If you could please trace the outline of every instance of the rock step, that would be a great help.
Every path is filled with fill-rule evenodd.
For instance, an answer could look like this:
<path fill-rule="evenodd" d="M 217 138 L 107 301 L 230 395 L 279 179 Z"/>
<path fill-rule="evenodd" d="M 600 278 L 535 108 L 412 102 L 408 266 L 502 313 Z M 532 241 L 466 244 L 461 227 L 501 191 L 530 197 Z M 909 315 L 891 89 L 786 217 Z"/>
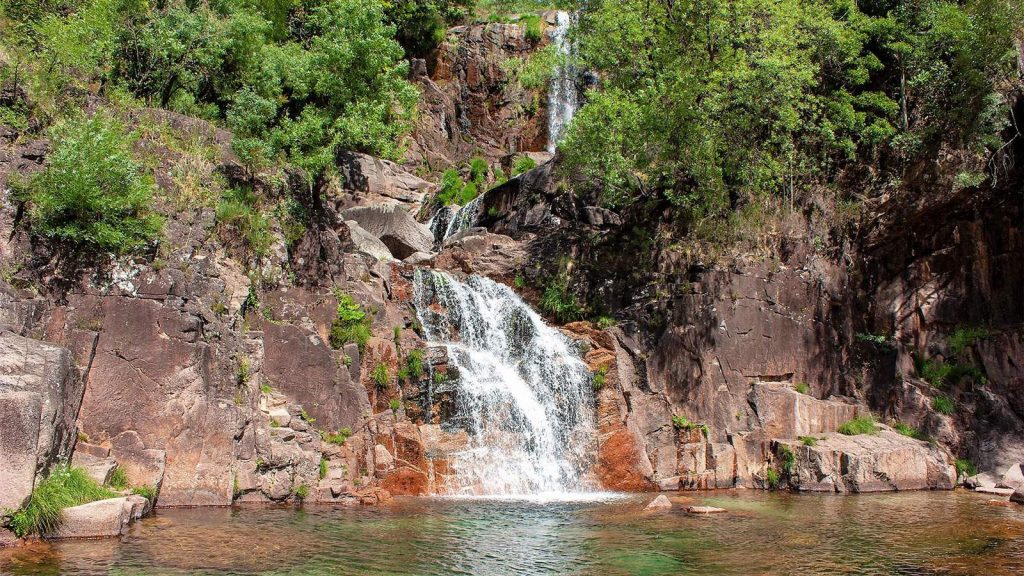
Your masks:
<path fill-rule="evenodd" d="M 994 487 L 980 486 L 976 488 L 975 487 L 974 491 L 980 493 L 997 495 L 1002 496 L 1010 496 L 1015 493 L 1015 489 L 1011 488 L 1002 488 Z"/>
<path fill-rule="evenodd" d="M 149 511 L 150 503 L 146 498 L 136 495 L 130 495 L 116 498 L 101 500 L 65 509 L 62 513 L 64 517 L 60 527 L 55 531 L 45 535 L 46 538 L 57 539 L 111 537 L 122 535 L 130 524 Z"/>

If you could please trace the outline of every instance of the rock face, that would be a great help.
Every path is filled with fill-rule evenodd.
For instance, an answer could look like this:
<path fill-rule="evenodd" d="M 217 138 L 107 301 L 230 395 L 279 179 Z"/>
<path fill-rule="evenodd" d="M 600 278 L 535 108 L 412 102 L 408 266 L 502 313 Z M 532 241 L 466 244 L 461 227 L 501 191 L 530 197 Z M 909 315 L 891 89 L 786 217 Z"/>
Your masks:
<path fill-rule="evenodd" d="M 417 252 L 432 252 L 433 237 L 428 228 L 417 222 L 407 211 L 392 205 L 376 205 L 349 209 L 343 212 L 344 219 L 356 221 L 360 227 L 376 237 L 386 246 L 395 258 L 402 260 Z"/>
<path fill-rule="evenodd" d="M 71 355 L 68 350 L 7 332 L 0 334 L 0 423 L 0 504 L 0 508 L 19 508 L 37 482 L 43 478 L 53 464 L 60 460 L 70 459 L 76 439 L 75 421 L 82 399 L 82 383 L 71 363 Z"/>
<path fill-rule="evenodd" d="M 870 492 L 900 490 L 951 489 L 955 486 L 957 475 L 949 454 L 943 449 L 901 435 L 885 428 L 876 434 L 849 436 L 834 433 L 812 446 L 805 446 L 797 442 L 781 441 L 795 456 L 795 464 L 789 478 L 790 485 L 796 490 L 818 492 Z"/>
<path fill-rule="evenodd" d="M 381 204 L 398 205 L 411 212 L 418 209 L 427 193 L 433 189 L 433 184 L 406 171 L 395 163 L 359 153 L 346 152 L 340 155 L 338 165 L 342 181 L 342 188 L 349 196 L 334 208 L 339 211 L 352 207 Z"/>

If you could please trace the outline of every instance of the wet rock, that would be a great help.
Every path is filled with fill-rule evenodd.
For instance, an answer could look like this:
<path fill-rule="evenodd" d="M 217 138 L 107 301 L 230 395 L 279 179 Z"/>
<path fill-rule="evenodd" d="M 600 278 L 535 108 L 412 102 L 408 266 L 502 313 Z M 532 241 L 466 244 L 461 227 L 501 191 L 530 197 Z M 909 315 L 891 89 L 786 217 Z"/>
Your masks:
<path fill-rule="evenodd" d="M 1022 488 L 1014 491 L 1014 492 L 1010 497 L 1010 501 L 1019 504 L 1024 505 L 1024 488 Z"/>
<path fill-rule="evenodd" d="M 647 510 L 651 510 L 668 509 L 672 508 L 672 502 L 664 495 L 662 494 L 655 497 L 645 508 Z"/>
<path fill-rule="evenodd" d="M 1013 464 L 1004 473 L 999 481 L 995 487 L 1017 489 L 1024 488 L 1024 464 Z"/>
<path fill-rule="evenodd" d="M 31 492 L 35 483 L 47 474 L 51 466 L 59 460 L 69 460 L 78 433 L 75 424 L 83 394 L 82 383 L 71 363 L 71 353 L 66 349 L 6 332 L 0 335 L 0 423 L 0 463 L 0 508 L 18 508 Z"/>
<path fill-rule="evenodd" d="M 357 251 L 367 254 L 379 260 L 383 260 L 387 261 L 393 259 L 393 257 L 388 247 L 376 236 L 363 229 L 355 220 L 348 220 L 344 223 L 348 226 L 351 235 L 351 239 Z"/>
<path fill-rule="evenodd" d="M 427 227 L 419 223 L 406 211 L 396 206 L 377 205 L 347 209 L 342 214 L 346 221 L 353 220 L 360 226 L 383 242 L 395 258 L 404 260 L 416 252 L 430 253 L 433 245 L 433 236 Z"/>
<path fill-rule="evenodd" d="M 973 490 L 978 493 L 998 495 L 1006 497 L 1014 494 L 1016 490 L 1012 488 L 986 487 L 978 487 Z"/>
<path fill-rule="evenodd" d="M 726 510 L 722 508 L 715 507 L 709 506 L 688 506 L 685 511 L 691 514 L 704 515 L 717 514 L 726 512 Z"/>

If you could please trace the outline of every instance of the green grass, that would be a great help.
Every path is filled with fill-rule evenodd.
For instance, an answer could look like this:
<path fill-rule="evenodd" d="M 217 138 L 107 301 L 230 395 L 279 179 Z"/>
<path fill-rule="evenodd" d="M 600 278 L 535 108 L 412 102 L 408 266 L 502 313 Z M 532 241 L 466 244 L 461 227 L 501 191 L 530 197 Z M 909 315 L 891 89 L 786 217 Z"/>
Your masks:
<path fill-rule="evenodd" d="M 976 475 L 978 471 L 976 467 L 969 459 L 960 458 L 955 460 L 955 467 L 959 476 L 964 476 L 968 477 Z"/>
<path fill-rule="evenodd" d="M 130 485 L 125 470 L 119 466 L 115 468 L 115 469 L 107 483 L 108 486 L 117 490 L 124 490 Z"/>
<path fill-rule="evenodd" d="M 672 417 L 672 423 L 673 427 L 679 430 L 688 430 L 700 429 L 705 439 L 709 437 L 709 428 L 706 424 L 693 422 L 684 416 L 674 415 Z"/>
<path fill-rule="evenodd" d="M 941 360 L 931 359 L 924 359 L 919 362 L 917 367 L 919 376 L 934 387 L 941 387 L 946 384 L 952 372 L 953 366 Z"/>
<path fill-rule="evenodd" d="M 322 479 L 326 477 L 328 473 L 328 459 L 324 457 L 321 457 L 319 465 L 319 478 Z"/>
<path fill-rule="evenodd" d="M 794 387 L 795 391 L 802 394 L 810 394 L 811 389 L 809 385 L 805 382 L 797 382 Z"/>
<path fill-rule="evenodd" d="M 295 495 L 297 499 L 302 500 L 307 499 L 309 492 L 309 487 L 305 484 L 301 484 L 295 491 Z"/>
<path fill-rule="evenodd" d="M 810 436 L 800 436 L 798 438 L 804 446 L 812 447 L 816 445 L 818 440 L 817 438 Z"/>
<path fill-rule="evenodd" d="M 134 494 L 139 495 L 144 497 L 151 502 L 151 503 L 155 501 L 156 495 L 156 489 L 152 486 L 145 485 L 143 486 L 137 486 L 132 488 L 131 492 Z"/>
<path fill-rule="evenodd" d="M 390 374 L 387 366 L 383 363 L 378 363 L 372 371 L 370 376 L 378 390 L 386 390 L 389 386 Z"/>
<path fill-rule="evenodd" d="M 989 337 L 990 333 L 988 329 L 979 327 L 971 328 L 962 327 L 956 329 L 947 341 L 951 352 L 954 356 L 958 356 L 967 348 L 973 345 L 978 341 Z"/>
<path fill-rule="evenodd" d="M 394 412 L 397 412 L 401 405 L 400 400 L 396 398 L 394 398 L 389 401 L 389 405 L 390 409 Z"/>
<path fill-rule="evenodd" d="M 915 428 L 901 422 L 896 422 L 892 424 L 892 428 L 897 432 L 902 435 L 920 440 L 926 440 L 925 435 Z"/>
<path fill-rule="evenodd" d="M 532 158 L 528 156 L 521 156 L 516 158 L 513 164 L 513 171 L 512 169 L 513 176 L 517 176 L 536 167 L 536 161 Z"/>
<path fill-rule="evenodd" d="M 955 413 L 955 405 L 952 399 L 947 396 L 941 395 L 933 397 L 932 404 L 932 408 L 938 413 L 951 416 Z"/>
<path fill-rule="evenodd" d="M 779 472 L 774 469 L 770 468 L 766 471 L 765 479 L 769 487 L 773 488 L 777 488 L 780 483 L 780 476 Z"/>
<path fill-rule="evenodd" d="M 530 14 L 521 17 L 519 22 L 525 29 L 524 35 L 526 39 L 532 42 L 539 42 L 542 37 L 541 17 L 535 14 Z"/>
<path fill-rule="evenodd" d="M 791 475 L 795 467 L 796 459 L 794 452 L 787 445 L 779 445 L 777 452 L 778 457 L 779 457 L 782 469 L 787 475 Z"/>
<path fill-rule="evenodd" d="M 352 428 L 345 427 L 340 429 L 335 433 L 327 433 L 323 434 L 323 440 L 328 443 L 333 445 L 342 446 L 353 433 Z"/>
<path fill-rule="evenodd" d="M 592 378 L 592 385 L 594 390 L 597 391 L 601 390 L 605 385 L 607 381 L 608 368 L 607 366 L 603 366 L 593 373 Z"/>
<path fill-rule="evenodd" d="M 560 324 L 581 319 L 584 311 L 577 301 L 575 295 L 571 293 L 564 278 L 552 282 L 547 286 L 537 306 L 543 311 L 553 316 Z"/>
<path fill-rule="evenodd" d="M 339 290 L 334 290 L 334 295 L 338 301 L 336 316 L 332 323 L 329 338 L 329 342 L 332 348 L 339 349 L 349 342 L 355 342 L 362 353 L 371 335 L 370 326 L 373 320 L 352 297 Z"/>
<path fill-rule="evenodd" d="M 259 199 L 251 189 L 243 187 L 227 189 L 216 209 L 216 218 L 221 238 L 228 243 L 240 243 L 254 256 L 262 258 L 268 255 L 274 239 L 271 229 L 271 220 L 259 209 Z"/>
<path fill-rule="evenodd" d="M 116 497 L 116 493 L 98 484 L 83 470 L 59 464 L 53 469 L 48 477 L 37 485 L 25 505 L 11 515 L 9 526 L 17 536 L 24 537 L 33 534 L 44 534 L 56 530 L 63 520 L 63 509 L 99 500 Z"/>
<path fill-rule="evenodd" d="M 843 424 L 839 427 L 838 432 L 845 435 L 850 435 L 873 434 L 877 432 L 877 428 L 875 424 L 874 416 L 868 415 L 866 416 L 860 416 Z"/>

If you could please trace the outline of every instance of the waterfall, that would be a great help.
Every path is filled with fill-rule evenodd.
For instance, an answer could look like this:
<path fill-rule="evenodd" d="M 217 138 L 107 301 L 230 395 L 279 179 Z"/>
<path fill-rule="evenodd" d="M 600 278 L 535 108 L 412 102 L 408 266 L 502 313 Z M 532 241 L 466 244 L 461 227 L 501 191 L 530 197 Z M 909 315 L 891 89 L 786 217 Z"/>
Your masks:
<path fill-rule="evenodd" d="M 472 227 L 476 223 L 482 201 L 483 195 L 482 193 L 464 206 L 444 206 L 438 209 L 428 222 L 427 225 L 434 237 L 435 242 L 442 243 L 446 239 Z"/>
<path fill-rule="evenodd" d="M 566 129 L 575 114 L 578 104 L 577 84 L 578 74 L 569 57 L 572 49 L 571 43 L 568 37 L 569 28 L 572 22 L 572 17 L 564 11 L 557 11 L 556 25 L 551 34 L 551 39 L 559 54 L 559 63 L 554 77 L 550 83 L 548 99 L 548 119 L 549 139 L 547 149 L 549 153 L 554 153 L 557 145 L 564 135 Z"/>
<path fill-rule="evenodd" d="M 450 456 L 446 489 L 449 494 L 519 496 L 576 492 L 589 489 L 584 476 L 591 467 L 597 447 L 592 377 L 570 339 L 547 324 L 508 287 L 474 275 L 462 282 L 445 273 L 421 269 L 415 273 L 415 299 L 418 318 L 430 345 L 446 348 L 455 406 L 453 421 L 441 424 L 466 428 L 469 445 Z"/>

